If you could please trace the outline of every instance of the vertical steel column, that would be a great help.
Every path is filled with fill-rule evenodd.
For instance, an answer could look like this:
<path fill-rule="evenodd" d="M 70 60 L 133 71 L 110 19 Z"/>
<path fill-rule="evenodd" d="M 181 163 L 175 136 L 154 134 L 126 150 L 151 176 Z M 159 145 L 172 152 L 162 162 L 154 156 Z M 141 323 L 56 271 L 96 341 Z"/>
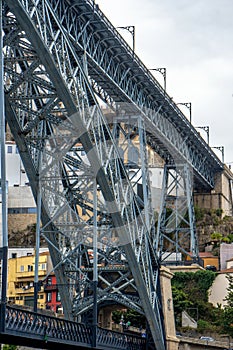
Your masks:
<path fill-rule="evenodd" d="M 196 261 L 198 261 L 198 246 L 195 223 L 195 217 L 192 193 L 192 183 L 190 169 L 187 164 L 182 164 L 177 166 L 165 166 L 164 171 L 162 194 L 162 198 L 157 229 L 157 239 L 154 245 L 160 261 L 166 260 L 166 254 L 170 255 L 173 253 L 176 257 L 175 259 L 177 263 L 179 253 L 190 257 Z"/>
<path fill-rule="evenodd" d="M 38 275 L 39 263 L 39 259 L 40 239 L 40 229 L 41 209 L 41 189 L 40 184 L 38 184 L 37 201 L 37 213 L 36 232 L 36 238 L 35 257 L 35 267 L 34 286 L 34 312 L 37 312 L 37 303 L 39 287 L 39 279 Z"/>
<path fill-rule="evenodd" d="M 98 317 L 97 296 L 98 273 L 97 266 L 98 262 L 97 241 L 97 187 L 96 178 L 94 178 L 93 183 L 93 235 L 93 342 L 92 346 L 96 348 L 97 342 L 97 333 Z"/>
<path fill-rule="evenodd" d="M 147 153 L 146 146 L 146 137 L 143 123 L 142 122 L 142 118 L 143 117 L 139 116 L 138 121 L 138 127 L 140 146 L 140 153 L 141 163 L 142 179 L 143 197 L 145 216 L 145 220 L 147 227 L 148 232 L 150 232 L 150 224 L 151 220 L 150 216 L 151 212 L 151 204 L 148 199 L 149 187 L 150 186 L 149 181 L 149 177 L 147 173 L 148 168 L 147 165 L 147 160 L 146 151 Z"/>
<path fill-rule="evenodd" d="M 190 251 L 195 261 L 198 261 L 199 253 L 197 237 L 196 231 L 195 218 L 194 208 L 192 192 L 193 188 L 192 189 L 192 184 L 190 176 L 190 170 L 188 165 L 186 164 L 184 167 L 184 179 L 185 183 L 187 200 L 188 206 L 188 210 L 190 229 Z"/>
<path fill-rule="evenodd" d="M 3 37 L 2 18 L 3 20 L 2 11 L 2 0 L 0 0 L 0 56 L 1 54 L 0 61 L 0 111 L 1 145 L 1 178 L 2 200 L 2 252 L 1 256 L 2 260 L 2 274 L 1 307 L 1 331 L 4 332 L 5 330 L 5 315 L 7 299 L 7 269 L 8 247 L 8 238 L 7 215 L 7 199 L 6 192 L 7 194 L 6 181 L 6 176 L 5 143 L 5 119 L 4 96 L 4 66 L 3 43 Z"/>
<path fill-rule="evenodd" d="M 166 205 L 165 207 L 168 185 L 167 187 L 168 179 L 168 170 L 166 165 L 164 168 L 163 180 L 162 185 L 162 190 L 160 206 L 160 211 L 158 219 L 157 230 L 157 237 L 155 241 L 153 241 L 153 244 L 154 248 L 160 262 L 162 259 L 164 241 L 164 236 L 162 232 L 162 228 L 165 224 L 166 212 Z"/>

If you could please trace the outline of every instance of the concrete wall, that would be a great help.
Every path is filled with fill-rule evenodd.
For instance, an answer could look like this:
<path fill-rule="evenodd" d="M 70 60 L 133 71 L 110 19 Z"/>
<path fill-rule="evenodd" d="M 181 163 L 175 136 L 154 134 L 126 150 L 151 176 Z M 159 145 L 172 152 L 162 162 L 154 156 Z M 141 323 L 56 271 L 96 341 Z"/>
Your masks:
<path fill-rule="evenodd" d="M 211 209 L 219 209 L 219 208 L 223 210 L 223 216 L 233 216 L 233 196 L 232 198 L 233 192 L 233 173 L 225 166 L 223 173 L 218 173 L 215 178 L 215 186 L 211 193 L 194 193 L 194 204 L 202 208 Z"/>
<path fill-rule="evenodd" d="M 19 186 L 24 185 L 29 182 L 25 172 L 17 147 L 14 141 L 7 141 L 5 146 L 6 158 L 6 177 L 10 187 L 11 186 L 17 185 Z"/>
<path fill-rule="evenodd" d="M 227 294 L 227 289 L 229 284 L 227 279 L 226 277 L 226 273 L 222 273 L 218 274 L 209 290 L 209 302 L 213 304 L 216 308 L 218 304 L 221 304 L 223 306 L 227 304 L 225 300 L 224 299 L 226 298 Z M 233 275 L 233 273 L 230 273 L 230 275 Z"/>
<path fill-rule="evenodd" d="M 167 346 L 167 350 L 178 350 L 178 347 L 179 341 L 176 336 L 174 313 L 172 294 L 171 285 L 171 280 L 173 276 L 173 274 L 168 268 L 162 267 L 161 267 L 160 272 L 160 280 L 161 288 L 162 302 L 164 318 L 164 324 L 166 336 Z"/>
<path fill-rule="evenodd" d="M 8 230 L 9 234 L 16 232 L 20 232 L 26 230 L 28 226 L 36 223 L 36 207 L 34 199 L 31 190 L 30 186 L 21 186 L 17 187 L 9 187 L 8 190 Z M 18 212 L 24 209 L 28 212 Z"/>
<path fill-rule="evenodd" d="M 29 186 L 25 186 L 13 187 L 10 186 L 8 189 L 8 208 L 36 208 L 35 202 L 32 194 L 31 189 Z"/>
<path fill-rule="evenodd" d="M 233 258 L 233 243 L 229 244 L 225 243 L 221 243 L 220 246 L 220 270 L 226 269 L 227 267 L 227 261 L 232 258 Z"/>

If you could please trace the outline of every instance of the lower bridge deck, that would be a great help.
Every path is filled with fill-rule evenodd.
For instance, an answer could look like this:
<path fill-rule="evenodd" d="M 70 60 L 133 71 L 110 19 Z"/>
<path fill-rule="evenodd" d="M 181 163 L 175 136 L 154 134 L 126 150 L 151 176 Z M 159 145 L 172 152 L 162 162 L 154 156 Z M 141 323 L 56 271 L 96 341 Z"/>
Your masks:
<path fill-rule="evenodd" d="M 141 337 L 122 333 L 91 326 L 63 319 L 23 310 L 14 307 L 6 306 L 4 309 L 1 305 L 1 319 L 0 342 L 4 344 L 11 344 L 28 346 L 36 348 L 51 349 L 55 348 L 78 349 L 114 349 L 141 350 L 146 349 L 146 339 Z"/>

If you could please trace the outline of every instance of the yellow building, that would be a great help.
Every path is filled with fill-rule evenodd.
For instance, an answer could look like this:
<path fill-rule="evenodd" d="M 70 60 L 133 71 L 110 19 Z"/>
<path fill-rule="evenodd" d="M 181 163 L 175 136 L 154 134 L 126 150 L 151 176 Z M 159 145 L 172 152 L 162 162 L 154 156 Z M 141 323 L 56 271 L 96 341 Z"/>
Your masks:
<path fill-rule="evenodd" d="M 214 256 L 211 252 L 199 252 L 199 256 L 203 261 L 203 267 L 208 269 L 208 266 L 213 266 L 217 269 L 215 270 L 219 270 L 219 260 L 218 256 Z M 188 256 L 187 255 L 187 260 L 191 260 L 192 259 Z"/>
<path fill-rule="evenodd" d="M 16 258 L 10 258 L 8 261 L 8 284 L 7 293 L 8 301 L 13 304 L 22 305 L 26 306 L 33 307 L 34 301 L 34 287 L 35 265 L 35 255 L 29 255 Z M 39 254 L 39 265 L 38 274 L 39 280 L 43 280 L 47 276 L 48 272 L 52 270 L 51 258 L 48 252 L 44 252 Z M 41 289 L 38 293 L 37 303 L 37 307 L 41 309 L 46 309 L 46 294 L 42 286 Z"/>

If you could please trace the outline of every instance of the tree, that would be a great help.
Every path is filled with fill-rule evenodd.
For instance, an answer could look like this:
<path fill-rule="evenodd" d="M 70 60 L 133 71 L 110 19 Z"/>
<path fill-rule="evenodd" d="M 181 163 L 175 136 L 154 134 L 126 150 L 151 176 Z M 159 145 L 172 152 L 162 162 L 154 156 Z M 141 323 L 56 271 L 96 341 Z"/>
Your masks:
<path fill-rule="evenodd" d="M 17 348 L 17 346 L 15 345 L 10 345 L 4 344 L 3 346 L 3 350 L 16 350 Z"/>
<path fill-rule="evenodd" d="M 117 310 L 113 311 L 112 316 L 113 321 L 118 324 L 120 324 L 120 322 L 123 314 L 124 323 L 130 322 L 130 325 L 139 328 L 142 326 L 144 329 L 146 326 L 146 318 L 142 315 L 131 309 L 127 309 L 127 311 L 126 312 L 122 312 L 122 310 Z"/>
<path fill-rule="evenodd" d="M 227 290 L 228 293 L 225 299 L 227 302 L 227 304 L 224 309 L 223 318 L 223 330 L 232 337 L 233 337 L 233 276 L 231 275 L 227 275 L 226 277 L 228 280 L 229 284 Z"/>
<path fill-rule="evenodd" d="M 180 325 L 181 321 L 181 312 L 189 308 L 192 304 L 189 300 L 189 298 L 187 294 L 181 289 L 177 288 L 176 286 L 172 286 L 173 303 L 174 307 L 174 316 L 177 324 Z"/>
<path fill-rule="evenodd" d="M 220 241 L 222 240 L 223 236 L 221 233 L 217 232 L 213 232 L 211 235 L 211 239 L 215 240 Z"/>
<path fill-rule="evenodd" d="M 191 272 L 176 272 L 172 280 L 172 288 L 174 311 L 176 323 L 178 326 L 180 323 L 180 316 L 181 312 L 185 310 L 194 318 L 196 317 L 198 309 L 198 319 L 201 319 L 205 321 L 210 321 L 217 324 L 219 317 L 214 313 L 214 309 L 212 305 L 208 303 L 208 291 L 214 280 L 216 276 L 216 273 L 211 271 L 201 270 L 203 271 Z"/>
<path fill-rule="evenodd" d="M 228 293 L 225 299 L 226 302 L 227 300 L 227 306 L 233 308 L 233 276 L 229 274 L 227 274 L 226 278 L 228 279 L 228 283 L 229 283 L 227 290 Z M 232 320 L 233 322 L 233 319 Z"/>

